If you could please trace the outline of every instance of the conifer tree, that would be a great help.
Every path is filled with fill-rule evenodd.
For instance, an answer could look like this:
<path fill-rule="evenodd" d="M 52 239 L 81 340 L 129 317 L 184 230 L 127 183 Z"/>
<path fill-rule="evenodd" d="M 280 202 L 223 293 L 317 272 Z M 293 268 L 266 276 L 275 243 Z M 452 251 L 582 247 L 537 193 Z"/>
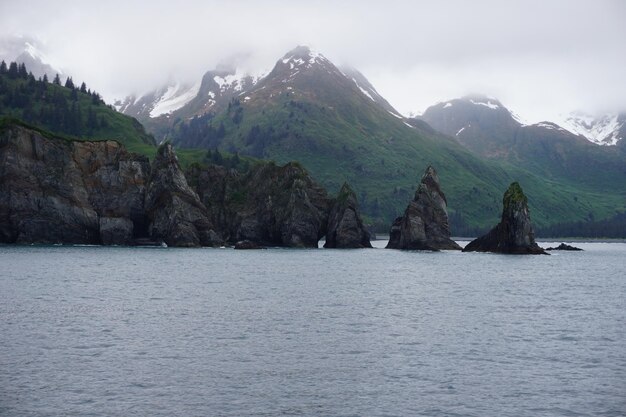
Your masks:
<path fill-rule="evenodd" d="M 0 74 L 6 74 L 8 71 L 8 69 L 5 61 L 3 59 L 2 62 L 0 64 Z"/>
<path fill-rule="evenodd" d="M 16 62 L 11 62 L 9 65 L 8 72 L 8 76 L 13 79 L 17 78 L 19 74 L 18 71 L 18 67 Z"/>
<path fill-rule="evenodd" d="M 82 82 L 82 83 L 80 87 L 80 92 L 83 93 L 87 93 L 87 88 L 85 82 Z"/>
<path fill-rule="evenodd" d="M 46 73 L 45 75 L 44 73 L 42 81 L 45 83 L 49 83 L 48 77 Z"/>
<path fill-rule="evenodd" d="M 53 84 L 59 85 L 60 87 L 61 83 L 60 78 L 58 72 L 53 80 Z"/>
<path fill-rule="evenodd" d="M 25 64 L 24 63 L 20 63 L 18 67 L 18 74 L 20 78 L 27 79 L 28 75 Z"/>
<path fill-rule="evenodd" d="M 66 81 L 64 86 L 68 88 L 74 89 L 75 87 L 71 77 L 67 77 Z"/>

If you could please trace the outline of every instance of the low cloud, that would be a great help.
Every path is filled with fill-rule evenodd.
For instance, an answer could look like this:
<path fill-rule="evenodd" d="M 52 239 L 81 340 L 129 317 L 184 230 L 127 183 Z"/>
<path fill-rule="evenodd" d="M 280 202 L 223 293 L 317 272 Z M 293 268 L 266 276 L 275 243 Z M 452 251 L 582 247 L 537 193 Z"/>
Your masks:
<path fill-rule="evenodd" d="M 360 69 L 389 101 L 402 112 L 421 111 L 431 104 L 471 92 L 481 92 L 498 97 L 507 105 L 531 121 L 545 119 L 554 114 L 580 109 L 590 112 L 626 110 L 626 84 L 623 79 L 626 69 L 626 2 L 614 0 L 579 2 L 563 1 L 394 1 L 378 2 L 346 1 L 342 2 L 272 1 L 159 1 L 133 2 L 113 0 L 108 2 L 78 1 L 55 3 L 41 1 L 3 2 L 0 6 L 0 35 L 24 34 L 42 39 L 52 62 L 67 69 L 76 79 L 85 80 L 109 99 L 152 89 L 172 79 L 195 82 L 205 71 L 232 59 L 252 72 L 271 67 L 277 59 L 297 44 L 309 44 L 338 64 L 348 63 Z"/>

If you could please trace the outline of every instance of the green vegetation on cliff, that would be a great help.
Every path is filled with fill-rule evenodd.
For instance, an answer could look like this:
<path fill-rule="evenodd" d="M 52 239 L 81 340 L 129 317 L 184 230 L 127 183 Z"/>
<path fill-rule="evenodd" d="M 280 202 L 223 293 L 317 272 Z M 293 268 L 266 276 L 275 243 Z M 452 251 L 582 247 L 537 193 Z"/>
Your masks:
<path fill-rule="evenodd" d="M 84 83 L 80 86 L 75 86 L 71 78 L 66 80 L 63 86 L 57 76 L 51 83 L 44 79 L 37 79 L 22 65 L 11 63 L 7 66 L 0 65 L 0 115 L 15 118 L 55 134 L 80 140 L 116 140 L 125 145 L 129 150 L 144 154 L 149 152 L 155 145 L 154 138 L 146 132 L 142 125 L 135 119 L 117 112 L 103 102 L 98 93 L 90 91 Z"/>
<path fill-rule="evenodd" d="M 503 205 L 505 209 L 512 203 L 518 203 L 527 204 L 528 200 L 521 187 L 518 182 L 513 182 L 509 187 L 505 193 L 503 199 Z"/>

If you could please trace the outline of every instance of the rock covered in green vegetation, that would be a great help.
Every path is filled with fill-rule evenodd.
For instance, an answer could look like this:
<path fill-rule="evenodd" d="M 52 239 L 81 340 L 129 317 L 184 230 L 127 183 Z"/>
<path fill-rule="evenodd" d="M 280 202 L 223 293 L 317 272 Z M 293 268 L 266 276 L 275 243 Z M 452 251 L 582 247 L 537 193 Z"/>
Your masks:
<path fill-rule="evenodd" d="M 359 212 L 357 199 L 354 192 L 347 183 L 344 183 L 337 197 L 334 201 L 329 214 L 328 227 L 326 238 L 325 248 L 371 248 L 370 238 L 370 234 L 364 225 Z"/>
<path fill-rule="evenodd" d="M 537 245 L 534 238 L 534 234 L 530 218 L 527 198 L 523 192 L 521 187 L 517 182 L 513 182 L 506 191 L 503 198 L 503 208 L 501 222 L 489 232 L 485 235 L 474 240 L 467 245 L 463 250 L 465 252 L 475 251 L 482 252 L 490 252 L 514 254 L 547 254 L 544 250 Z"/>
<path fill-rule="evenodd" d="M 181 246 L 185 247 L 206 246 L 212 246 L 221 244 L 222 239 L 216 231 L 208 217 L 206 208 L 201 202 L 197 194 L 188 184 L 185 176 L 180 168 L 178 160 L 170 143 L 160 146 L 151 169 L 151 174 L 145 198 L 145 210 L 150 221 L 149 228 L 149 234 L 154 239 L 163 239 L 168 246 Z"/>
<path fill-rule="evenodd" d="M 324 189 L 315 182 L 306 171 L 298 163 L 289 163 L 283 166 L 278 166 L 271 162 L 257 164 L 244 174 L 221 167 L 211 166 L 203 169 L 196 167 L 191 169 L 187 176 L 195 187 L 202 202 L 206 205 L 211 219 L 224 234 L 225 239 L 230 242 L 248 240 L 264 246 L 307 247 L 317 247 L 318 241 L 326 234 L 328 215 L 331 200 Z"/>
<path fill-rule="evenodd" d="M 447 209 L 447 202 L 444 194 L 441 189 L 439 179 L 435 170 L 432 166 L 428 166 L 416 191 L 414 198 L 409 204 L 402 217 L 398 217 L 393 223 L 390 232 L 390 238 L 387 248 L 396 249 L 425 250 L 443 250 L 447 249 L 456 250 L 462 249 L 450 237 Z"/>

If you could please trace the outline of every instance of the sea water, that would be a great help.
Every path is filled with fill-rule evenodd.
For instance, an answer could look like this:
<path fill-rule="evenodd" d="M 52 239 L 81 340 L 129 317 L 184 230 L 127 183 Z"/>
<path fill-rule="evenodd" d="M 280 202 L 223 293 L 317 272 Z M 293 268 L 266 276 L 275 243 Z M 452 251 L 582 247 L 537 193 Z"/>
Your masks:
<path fill-rule="evenodd" d="M 626 414 L 626 243 L 574 243 L 585 252 L 554 252 L 552 256 L 515 256 L 453 252 L 424 252 L 384 250 L 384 242 L 376 241 L 376 250 L 274 249 L 261 250 L 85 247 L 34 247 L 0 246 L 0 415 L 5 416 L 415 416 L 621 416 Z"/>

